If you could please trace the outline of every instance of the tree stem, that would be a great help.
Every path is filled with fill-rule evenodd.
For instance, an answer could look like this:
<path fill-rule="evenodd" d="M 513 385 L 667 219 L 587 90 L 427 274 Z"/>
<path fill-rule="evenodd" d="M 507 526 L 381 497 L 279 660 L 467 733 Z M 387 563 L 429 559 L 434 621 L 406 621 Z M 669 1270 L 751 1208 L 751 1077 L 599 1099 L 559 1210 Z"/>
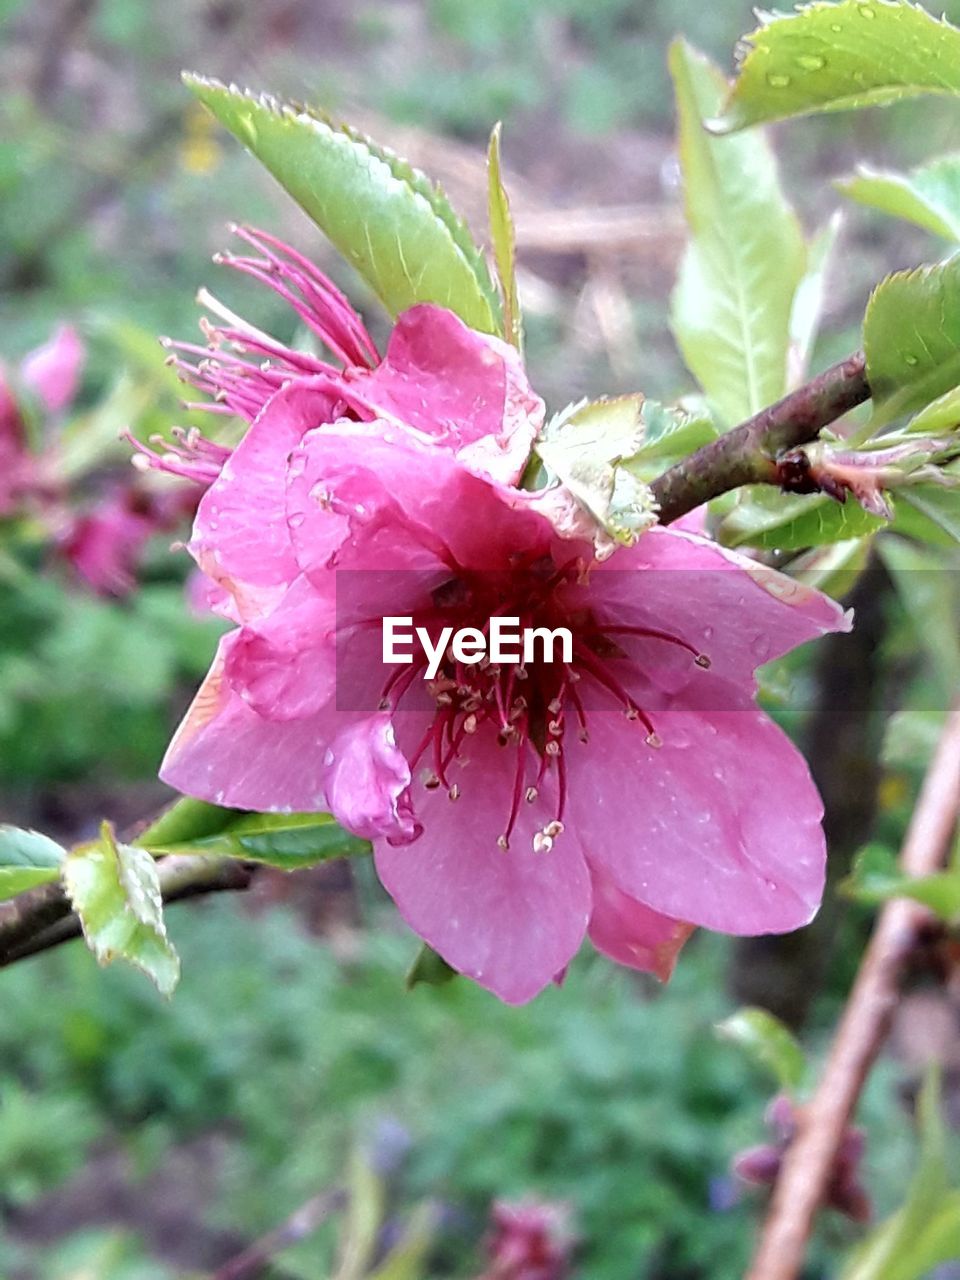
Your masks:
<path fill-rule="evenodd" d="M 897 899 L 885 905 L 864 956 L 816 1092 L 800 1117 L 798 1133 L 786 1154 L 756 1254 L 745 1280 L 797 1280 L 802 1270 L 808 1241 L 830 1180 L 836 1155 L 864 1084 L 881 1047 L 898 1001 L 904 970 L 930 913 L 924 906 L 907 899 Z M 927 875 L 939 870 L 956 825 L 960 798 L 960 700 L 951 711 L 913 813 L 901 854 L 902 870 L 913 877 Z"/>
<path fill-rule="evenodd" d="M 651 486 L 659 505 L 661 522 L 667 525 L 710 499 L 742 485 L 757 483 L 779 484 L 777 456 L 814 440 L 822 429 L 870 397 L 863 352 L 851 355 L 738 427 L 690 455 L 655 480 Z"/>

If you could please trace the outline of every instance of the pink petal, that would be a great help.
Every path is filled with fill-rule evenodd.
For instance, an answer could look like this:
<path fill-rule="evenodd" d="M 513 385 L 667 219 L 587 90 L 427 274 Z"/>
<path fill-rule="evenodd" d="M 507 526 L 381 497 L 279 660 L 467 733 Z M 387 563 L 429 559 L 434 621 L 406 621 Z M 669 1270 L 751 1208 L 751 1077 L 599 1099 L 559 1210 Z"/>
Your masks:
<path fill-rule="evenodd" d="M 708 658 L 712 673 L 753 690 L 755 668 L 824 633 L 849 630 L 853 621 L 837 604 L 819 592 L 709 540 L 676 529 L 656 527 L 643 535 L 633 547 L 622 549 L 593 568 L 586 593 L 593 608 L 607 621 L 661 629 L 681 638 Z M 643 648 L 647 661 L 667 667 L 680 665 L 689 673 L 689 662 L 679 650 L 648 642 Z"/>
<path fill-rule="evenodd" d="M 216 659 L 170 745 L 159 772 L 162 780 L 183 793 L 218 805 L 265 812 L 321 811 L 325 808 L 324 757 L 332 738 L 330 717 L 323 714 L 300 720 L 280 721 L 263 718 L 232 689 L 224 676 L 224 668 L 238 632 L 221 639 Z"/>
<path fill-rule="evenodd" d="M 507 852 L 496 844 L 505 827 L 513 786 L 515 751 L 495 746 L 492 734 L 481 733 L 469 742 L 468 765 L 454 774 L 462 793 L 454 803 L 443 790 L 418 793 L 416 803 L 425 832 L 409 846 L 395 850 L 379 840 L 374 847 L 379 877 L 411 928 L 455 967 L 509 1003 L 525 1003 L 546 987 L 573 957 L 582 940 L 591 910 L 590 880 L 575 834 L 567 830 L 547 853 L 534 853 L 533 836 L 546 819 L 536 806 L 523 806 Z"/>
<path fill-rule="evenodd" d="M 593 908 L 588 933 L 595 948 L 617 962 L 640 970 L 653 973 L 664 982 L 670 978 L 680 951 L 693 931 L 693 925 L 660 914 L 622 892 L 598 869 L 590 868 L 593 887 Z"/>
<path fill-rule="evenodd" d="M 86 348 L 75 329 L 62 323 L 47 342 L 28 354 L 20 365 L 20 377 L 23 383 L 41 402 L 46 410 L 52 414 L 57 414 L 69 407 L 77 393 L 82 372 L 86 359 Z"/>
<path fill-rule="evenodd" d="M 390 716 L 382 713 L 348 726 L 336 737 L 324 757 L 324 783 L 327 801 L 331 813 L 349 832 L 366 839 L 387 838 L 393 844 L 405 844 L 419 835 L 421 827 L 414 816 L 409 794 L 411 775 L 408 763 L 398 748 Z"/>
<path fill-rule="evenodd" d="M 470 472 L 445 450 L 419 443 L 399 429 L 380 423 L 342 423 L 309 433 L 291 458 L 287 516 L 300 566 L 308 575 L 323 574 L 331 567 L 331 547 L 340 541 L 336 562 L 339 568 L 424 571 L 441 566 L 448 568 L 501 569 L 514 557 L 543 555 L 550 547 L 551 527 L 536 511 L 511 509 L 511 490 Z M 349 524 L 349 538 L 342 534 L 342 520 Z"/>
<path fill-rule="evenodd" d="M 285 386 L 269 400 L 200 502 L 190 548 L 204 572 L 235 597 L 241 616 L 250 616 L 277 599 L 298 573 L 285 518 L 285 491 L 287 459 L 307 431 L 332 417 L 334 406 L 326 378 L 307 378 Z"/>
<path fill-rule="evenodd" d="M 330 595 L 322 595 L 301 574 L 271 613 L 242 626 L 233 636 L 225 668 L 227 679 L 234 690 L 263 717 L 273 720 L 294 720 L 314 715 L 330 702 L 335 695 L 336 615 L 334 602 Z"/>
<path fill-rule="evenodd" d="M 821 802 L 802 756 L 777 726 L 744 698 L 737 710 L 732 688 L 727 711 L 659 710 L 653 718 L 662 746 L 648 746 L 642 725 L 614 711 L 592 711 L 589 717 L 589 743 L 570 742 L 568 767 L 570 782 L 569 817 L 590 863 L 605 873 L 622 892 L 667 916 L 723 932 L 748 935 L 791 931 L 809 922 L 819 905 L 823 889 L 825 858 Z"/>
<path fill-rule="evenodd" d="M 383 363 L 363 382 L 364 394 L 378 411 L 433 437 L 453 451 L 464 450 L 463 459 L 477 470 L 508 484 L 517 481 L 524 468 L 535 436 L 544 421 L 544 404 L 531 388 L 516 350 L 495 338 L 472 331 L 452 312 L 431 304 L 421 304 L 398 316 Z"/>

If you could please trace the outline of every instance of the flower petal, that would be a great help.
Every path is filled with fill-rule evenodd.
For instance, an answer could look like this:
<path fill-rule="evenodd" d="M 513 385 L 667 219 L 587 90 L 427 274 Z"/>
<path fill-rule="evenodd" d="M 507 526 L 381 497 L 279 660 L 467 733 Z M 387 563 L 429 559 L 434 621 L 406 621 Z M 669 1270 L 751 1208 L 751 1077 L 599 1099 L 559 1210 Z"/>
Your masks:
<path fill-rule="evenodd" d="M 383 362 L 363 384 L 367 400 L 381 412 L 433 437 L 461 456 L 474 469 L 508 484 L 517 481 L 523 470 L 535 436 L 544 422 L 544 404 L 531 388 L 516 350 L 495 338 L 472 331 L 454 313 L 433 304 L 421 304 L 401 313 L 391 334 Z"/>
<path fill-rule="evenodd" d="M 752 560 L 693 533 L 658 527 L 646 532 L 633 547 L 623 548 L 603 563 L 594 565 L 585 593 L 592 607 L 607 620 L 661 629 L 683 639 L 708 658 L 714 674 L 753 690 L 755 668 L 826 632 L 850 630 L 852 618 L 825 595 Z M 662 646 L 657 650 L 648 646 L 650 662 L 670 666 L 669 654 Z"/>
<path fill-rule="evenodd" d="M 76 396 L 83 368 L 86 361 L 86 349 L 76 330 L 70 325 L 60 324 L 48 341 L 25 356 L 20 367 L 20 377 L 23 383 L 39 400 L 49 413 L 57 414 L 68 408 Z"/>
<path fill-rule="evenodd" d="M 819 906 L 824 882 L 825 848 L 821 826 L 822 804 L 802 756 L 782 731 L 744 697 L 736 710 L 732 689 L 727 711 L 662 710 L 653 717 L 661 747 L 648 746 L 641 725 L 616 712 L 594 711 L 589 716 L 590 743 L 570 742 L 568 767 L 570 782 L 569 817 L 591 864 L 602 870 L 621 891 L 665 915 L 723 932 L 748 935 L 791 931 L 809 922 Z"/>
<path fill-rule="evenodd" d="M 350 725 L 339 734 L 325 755 L 324 780 L 327 803 L 333 816 L 348 830 L 361 838 L 374 839 L 385 837 L 393 844 L 406 843 L 420 835 L 421 827 L 414 816 L 409 791 L 411 775 L 408 763 L 398 748 L 389 715 L 381 713 Z"/>
<path fill-rule="evenodd" d="M 591 866 L 591 877 L 593 888 L 593 906 L 588 933 L 595 948 L 617 962 L 639 970 L 653 973 L 664 982 L 670 978 L 680 951 L 695 928 L 691 925 L 656 912 L 643 903 L 625 894 L 601 871 Z"/>
<path fill-rule="evenodd" d="M 470 741 L 467 767 L 455 774 L 462 793 L 454 803 L 443 790 L 424 793 L 416 802 L 424 831 L 417 841 L 399 850 L 378 841 L 374 847 L 379 877 L 411 928 L 440 953 L 452 967 L 476 980 L 508 1003 L 525 1003 L 550 983 L 575 954 L 583 938 L 592 906 L 589 876 L 575 833 L 564 831 L 548 854 L 533 851 L 533 837 L 544 816 L 532 806 L 523 807 L 506 852 L 496 845 L 505 825 L 513 786 L 515 752 L 496 746 L 492 734 L 479 734 Z"/>

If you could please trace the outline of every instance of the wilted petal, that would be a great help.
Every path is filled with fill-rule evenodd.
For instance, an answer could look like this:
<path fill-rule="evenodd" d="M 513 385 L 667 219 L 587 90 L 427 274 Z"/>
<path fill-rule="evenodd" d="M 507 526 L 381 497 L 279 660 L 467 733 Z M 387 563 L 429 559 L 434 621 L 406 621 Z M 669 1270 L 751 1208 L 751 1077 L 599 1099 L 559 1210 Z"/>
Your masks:
<path fill-rule="evenodd" d="M 411 776 L 408 762 L 397 746 L 394 730 L 388 715 L 378 714 L 357 722 L 344 729 L 333 741 L 324 758 L 324 786 L 329 810 L 345 828 L 360 837 L 370 839 L 386 838 L 393 844 L 404 844 L 417 837 L 421 828 L 415 817 L 409 795 Z"/>

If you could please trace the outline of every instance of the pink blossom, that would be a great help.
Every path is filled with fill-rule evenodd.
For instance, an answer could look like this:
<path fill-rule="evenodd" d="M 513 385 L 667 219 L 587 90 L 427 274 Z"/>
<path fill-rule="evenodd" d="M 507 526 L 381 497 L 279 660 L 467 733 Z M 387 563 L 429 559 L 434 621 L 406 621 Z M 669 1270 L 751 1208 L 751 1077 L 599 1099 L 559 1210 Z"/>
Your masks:
<path fill-rule="evenodd" d="M 45 410 L 52 415 L 60 414 L 71 405 L 78 392 L 81 374 L 86 360 L 86 349 L 76 330 L 70 325 L 60 324 L 48 341 L 28 354 L 20 366 L 20 380 L 37 398 Z"/>
<path fill-rule="evenodd" d="M 585 939 L 621 963 L 667 976 L 692 925 L 738 934 L 789 931 L 809 922 L 820 902 L 825 868 L 821 803 L 799 752 L 754 703 L 756 666 L 849 621 L 828 598 L 692 533 L 657 527 L 599 563 L 591 542 L 561 539 L 536 501 L 489 468 L 489 399 L 453 358 L 452 386 L 438 392 L 427 331 L 458 335 L 455 353 L 477 349 L 438 308 L 417 308 L 409 340 L 373 372 L 334 380 L 326 373 L 294 378 L 269 399 L 201 502 L 190 547 L 200 566 L 227 593 L 237 628 L 223 639 L 214 665 L 167 753 L 161 776 L 182 792 L 227 806 L 268 811 L 329 809 L 348 829 L 372 840 L 379 876 L 410 926 L 452 965 L 511 1003 L 529 1000 L 563 970 Z M 424 664 L 383 666 L 380 624 L 384 615 L 410 616 L 435 637 L 444 625 L 485 627 L 494 612 L 574 633 L 572 662 L 460 665 L 448 656 L 436 680 L 423 680 Z M 378 404 L 395 395 L 389 416 L 367 421 L 342 416 L 355 391 L 385 368 Z M 493 441 L 510 412 L 498 350 L 486 364 L 497 389 Z M 451 427 L 458 387 L 477 412 Z M 430 431 L 434 393 L 442 429 Z"/>
<path fill-rule="evenodd" d="M 164 340 L 182 377 L 212 397 L 212 402 L 192 406 L 255 420 L 279 389 L 295 381 L 312 394 L 303 401 L 303 418 L 310 425 L 342 419 L 387 422 L 457 452 L 468 465 L 508 483 L 518 480 L 545 415 L 543 401 L 531 390 L 516 350 L 494 337 L 473 332 L 449 310 L 426 303 L 400 314 L 381 358 L 361 319 L 341 292 L 307 259 L 265 232 L 239 227 L 234 232 L 255 251 L 255 256 L 218 255 L 217 261 L 272 288 L 292 309 L 332 359 L 287 347 L 230 312 L 203 290 L 200 296 L 221 323 L 201 322 L 207 346 Z M 175 443 L 155 452 L 133 442 L 155 467 L 210 484 L 218 475 L 230 451 L 192 431 L 175 433 Z"/>
<path fill-rule="evenodd" d="M 563 1205 L 529 1199 L 520 1201 L 496 1201 L 491 1211 L 492 1227 L 489 1243 L 490 1265 L 480 1280 L 562 1280 L 569 1275 L 570 1258 L 575 1242 L 569 1227 L 569 1210 Z"/>
<path fill-rule="evenodd" d="M 122 597 L 130 593 L 136 586 L 136 570 L 146 542 L 155 534 L 173 529 L 196 508 L 195 493 L 181 488 L 176 491 L 152 492 L 139 485 L 118 485 L 88 511 L 71 518 L 59 541 L 60 552 L 86 584 L 97 594 Z"/>

